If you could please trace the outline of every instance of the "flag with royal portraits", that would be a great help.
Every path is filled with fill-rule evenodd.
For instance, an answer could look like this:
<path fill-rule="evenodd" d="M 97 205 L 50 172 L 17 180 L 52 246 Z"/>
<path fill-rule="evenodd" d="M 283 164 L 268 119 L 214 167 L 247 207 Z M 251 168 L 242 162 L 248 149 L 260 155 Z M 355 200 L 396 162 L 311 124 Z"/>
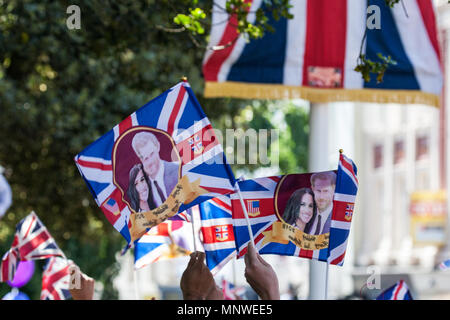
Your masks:
<path fill-rule="evenodd" d="M 357 170 L 352 160 L 340 153 L 338 169 L 333 171 L 267 177 L 246 180 L 238 182 L 247 212 L 256 247 L 261 254 L 273 254 L 295 256 L 327 262 L 336 265 L 343 265 L 353 213 L 358 184 L 356 174 Z M 246 252 L 250 237 L 248 226 L 238 193 L 230 195 L 232 206 L 234 233 L 238 257 L 242 257 Z"/>
<path fill-rule="evenodd" d="M 75 162 L 92 195 L 108 221 L 119 231 L 129 244 L 140 238 L 149 229 L 197 204 L 214 197 L 233 192 L 235 180 L 233 173 L 227 162 L 221 145 L 215 134 L 210 122 L 201 107 L 188 83 L 183 81 L 166 91 L 137 110 L 75 156 Z"/>

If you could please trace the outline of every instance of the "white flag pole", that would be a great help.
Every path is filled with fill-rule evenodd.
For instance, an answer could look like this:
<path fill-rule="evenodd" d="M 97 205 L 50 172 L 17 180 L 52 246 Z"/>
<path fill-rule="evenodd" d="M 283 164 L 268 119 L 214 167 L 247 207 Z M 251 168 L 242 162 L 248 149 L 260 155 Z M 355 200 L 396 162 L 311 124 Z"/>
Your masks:
<path fill-rule="evenodd" d="M 250 237 L 252 243 L 255 248 L 255 243 L 253 233 L 251 229 L 250 223 L 247 210 L 238 184 L 238 181 L 236 181 L 235 188 L 238 194 L 242 208 L 246 219 L 247 224 Z"/>
<path fill-rule="evenodd" d="M 330 139 L 329 134 L 331 123 L 329 112 L 329 104 L 311 103 L 310 110 L 310 125 L 309 148 L 309 171 L 312 172 L 321 171 L 329 169 L 329 151 Z M 328 264 L 317 260 L 310 260 L 309 281 L 309 291 L 308 300 L 324 300 L 327 298 L 328 284 Z"/>
<path fill-rule="evenodd" d="M 195 219 L 194 214 L 195 214 L 194 210 L 191 209 L 193 208 L 190 208 L 186 210 L 188 214 L 191 218 L 192 231 L 193 243 L 193 248 L 195 253 L 197 250 L 196 240 L 195 233 L 195 228 L 194 223 Z M 199 208 L 198 206 L 197 204 L 197 208 Z"/>

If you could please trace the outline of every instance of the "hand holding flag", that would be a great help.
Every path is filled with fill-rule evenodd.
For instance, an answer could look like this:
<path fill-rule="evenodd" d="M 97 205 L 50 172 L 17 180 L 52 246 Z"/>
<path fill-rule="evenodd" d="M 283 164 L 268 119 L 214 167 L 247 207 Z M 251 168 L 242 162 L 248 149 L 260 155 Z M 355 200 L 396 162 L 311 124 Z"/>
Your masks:
<path fill-rule="evenodd" d="M 183 273 L 180 283 L 180 287 L 182 291 L 184 300 L 204 300 L 208 297 L 212 290 L 216 290 L 216 285 L 213 277 L 211 273 L 207 267 L 204 263 L 205 253 L 197 251 L 191 254 L 191 258 L 188 264 L 186 269 Z"/>
<path fill-rule="evenodd" d="M 42 277 L 42 287 L 40 299 L 43 300 L 65 300 L 71 297 L 69 290 L 70 286 L 70 274 L 71 266 L 74 265 L 73 261 L 69 260 L 59 257 L 50 257 L 44 269 Z"/>
<path fill-rule="evenodd" d="M 245 277 L 247 281 L 250 285 L 261 298 L 263 300 L 279 300 L 280 298 L 278 279 L 276 274 L 272 267 L 260 256 L 254 247 L 252 243 L 249 243 L 245 257 Z"/>

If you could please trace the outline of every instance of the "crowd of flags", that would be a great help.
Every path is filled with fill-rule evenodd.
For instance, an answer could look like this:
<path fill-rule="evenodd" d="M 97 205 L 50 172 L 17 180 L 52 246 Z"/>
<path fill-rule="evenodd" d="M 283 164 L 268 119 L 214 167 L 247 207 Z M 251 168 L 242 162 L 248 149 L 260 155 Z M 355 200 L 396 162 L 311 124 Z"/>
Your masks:
<path fill-rule="evenodd" d="M 206 254 L 208 266 L 214 274 L 235 256 L 242 257 L 251 237 L 248 228 L 251 228 L 257 248 L 263 253 L 290 255 L 319 260 L 338 265 L 343 264 L 351 218 L 347 214 L 343 220 L 345 210 L 354 205 L 357 190 L 356 167 L 351 160 L 341 154 L 339 159 L 337 193 L 343 195 L 333 200 L 341 203 L 345 207 L 333 213 L 332 232 L 330 232 L 330 246 L 320 250 L 301 249 L 292 243 L 285 245 L 279 245 L 272 243 L 263 243 L 264 233 L 271 229 L 273 223 L 278 220 L 274 207 L 275 190 L 282 177 L 269 177 L 240 181 L 236 180 L 218 140 L 210 132 L 208 141 L 203 141 L 205 130 L 213 129 L 186 80 L 182 81 L 146 104 L 87 147 L 75 157 L 76 164 L 89 189 L 108 220 L 127 241 L 127 248 L 135 247 L 135 267 L 139 268 L 163 258 L 189 254 L 194 250 L 195 241 L 187 230 L 198 220 L 199 231 Z M 132 163 L 138 161 L 132 152 L 125 152 L 125 160 L 120 160 L 128 166 L 118 165 L 117 143 L 123 140 L 126 135 L 142 128 L 143 126 L 155 128 L 166 132 L 175 142 L 174 152 L 179 154 L 181 161 L 181 178 L 188 177 L 190 183 L 197 182 L 204 192 L 183 203 L 178 209 L 177 215 L 173 215 L 157 225 L 147 228 L 146 233 L 133 240 L 130 231 L 132 222 L 130 216 L 134 214 L 127 203 L 125 193 L 117 182 L 119 170 L 126 177 Z M 197 212 L 195 220 L 192 211 Z"/>
<path fill-rule="evenodd" d="M 127 242 L 124 252 L 134 247 L 135 270 L 160 260 L 185 256 L 198 249 L 196 243 L 196 236 L 206 254 L 206 264 L 214 275 L 230 261 L 244 254 L 249 241 L 249 229 L 253 233 L 256 246 L 261 253 L 271 253 L 316 259 L 342 266 L 350 223 L 346 225 L 338 220 L 342 214 L 333 213 L 333 227 L 337 228 L 336 238 L 331 234 L 330 247 L 322 250 L 293 250 L 292 244 L 283 246 L 262 243 L 265 233 L 277 219 L 273 204 L 277 183 L 281 180 L 280 176 L 237 181 L 226 159 L 220 143 L 213 133 L 208 133 L 209 141 L 202 141 L 199 137 L 204 137 L 205 132 L 212 129 L 211 125 L 187 82 L 183 81 L 146 104 L 75 156 L 75 162 L 91 193 L 107 219 Z M 130 216 L 135 213 L 125 199 L 123 191 L 117 182 L 116 171 L 128 161 L 128 166 L 124 171 L 128 175 L 129 168 L 137 158 L 130 152 L 125 152 L 132 159 L 126 159 L 119 165 L 113 155 L 124 134 L 145 127 L 155 128 L 168 134 L 174 142 L 174 150 L 179 153 L 181 164 L 179 179 L 187 178 L 190 184 L 196 184 L 202 192 L 191 197 L 178 207 L 178 212 L 150 227 L 137 238 L 133 238 L 130 232 L 132 222 Z M 1 268 L 0 281 L 13 279 L 18 262 L 22 260 L 49 259 L 44 272 L 42 299 L 61 299 L 67 296 L 67 291 L 60 288 L 55 283 L 67 284 L 68 261 L 36 214 L 33 212 L 17 225 L 16 235 L 10 250 L 3 257 Z M 351 160 L 340 154 L 336 192 L 345 194 L 345 204 L 353 204 L 357 189 L 356 168 Z M 244 220 L 243 213 L 251 218 Z M 335 255 L 333 250 L 339 250 Z"/>
<path fill-rule="evenodd" d="M 280 221 L 275 209 L 276 188 L 285 176 L 275 176 L 237 181 L 226 161 L 223 150 L 217 141 L 213 144 L 202 144 L 197 137 L 204 130 L 212 127 L 197 101 L 188 83 L 184 81 L 157 97 L 127 118 L 75 157 L 76 164 L 89 189 L 106 218 L 127 241 L 126 250 L 134 247 L 135 269 L 139 269 L 157 261 L 188 255 L 198 249 L 198 240 L 206 256 L 206 264 L 213 274 L 217 274 L 229 261 L 243 256 L 252 237 L 256 247 L 261 254 L 273 254 L 295 256 L 323 261 L 329 264 L 343 265 L 358 186 L 357 170 L 353 161 L 340 152 L 334 193 L 330 232 L 327 246 L 319 249 L 306 249 L 298 246 L 292 242 L 282 243 L 267 241 L 267 233 L 272 231 L 275 222 Z M 131 211 L 115 181 L 113 169 L 112 148 L 124 132 L 135 127 L 152 126 L 170 133 L 182 158 L 181 177 L 188 177 L 190 182 L 195 181 L 206 191 L 181 205 L 176 214 L 147 229 L 145 234 L 133 240 L 129 232 Z M 33 212 L 17 224 L 14 240 L 9 251 L 4 254 L 1 265 L 0 282 L 13 280 L 19 261 L 48 259 L 43 272 L 41 299 L 66 299 L 70 297 L 68 287 L 70 279 L 69 270 L 73 262 L 67 259 L 37 215 Z M 401 281 L 381 294 L 381 299 L 406 299 L 411 296 L 405 282 Z M 243 289 L 223 280 L 223 294 L 228 299 L 239 299 L 243 293 Z M 192 149 L 191 157 L 183 157 L 182 146 L 186 142 Z M 441 269 L 448 268 L 450 262 L 442 262 Z"/>

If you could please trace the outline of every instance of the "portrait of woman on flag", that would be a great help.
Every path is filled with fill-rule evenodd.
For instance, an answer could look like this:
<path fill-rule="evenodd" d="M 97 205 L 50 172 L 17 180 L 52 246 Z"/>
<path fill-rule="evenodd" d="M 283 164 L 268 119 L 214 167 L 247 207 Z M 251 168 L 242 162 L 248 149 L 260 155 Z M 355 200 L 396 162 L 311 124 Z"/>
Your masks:
<path fill-rule="evenodd" d="M 314 199 L 314 195 L 313 191 L 309 188 L 300 188 L 292 193 L 288 201 L 285 209 L 283 215 L 283 219 L 286 223 L 291 225 L 306 233 L 310 233 L 311 227 L 315 218 L 317 212 L 317 208 Z"/>
<path fill-rule="evenodd" d="M 114 182 L 122 192 L 123 199 L 133 212 L 146 212 L 159 207 L 165 202 L 180 179 L 180 161 L 176 156 L 176 152 L 173 141 L 167 135 L 160 131 L 149 127 L 140 126 L 129 130 L 123 133 L 116 144 L 115 153 L 113 154 L 114 172 Z M 175 161 L 171 160 L 175 157 Z"/>
<path fill-rule="evenodd" d="M 133 166 L 129 174 L 129 184 L 127 192 L 128 197 L 130 201 L 130 205 L 135 212 L 144 212 L 156 208 L 152 198 L 150 196 L 150 189 L 148 179 L 144 173 L 142 166 L 140 163 Z"/>

